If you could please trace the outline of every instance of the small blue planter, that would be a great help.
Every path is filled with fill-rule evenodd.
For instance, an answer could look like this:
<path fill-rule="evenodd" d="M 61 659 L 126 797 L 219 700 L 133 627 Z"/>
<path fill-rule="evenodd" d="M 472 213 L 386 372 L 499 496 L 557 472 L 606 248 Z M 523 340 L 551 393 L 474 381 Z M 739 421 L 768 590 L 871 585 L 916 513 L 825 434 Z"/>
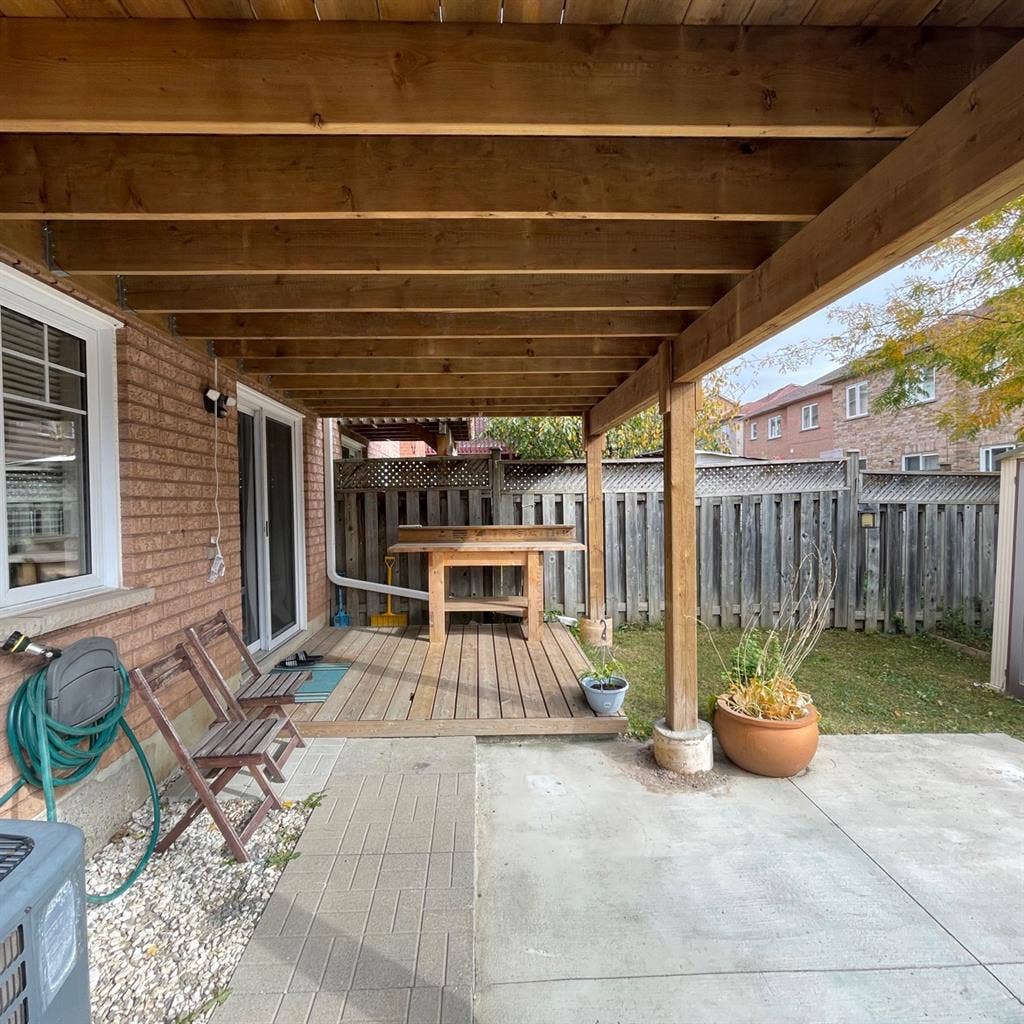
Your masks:
<path fill-rule="evenodd" d="M 588 704 L 597 715 L 604 716 L 615 715 L 621 710 L 629 683 L 622 677 L 616 675 L 609 678 L 622 684 L 620 689 L 612 690 L 599 689 L 601 681 L 589 676 L 584 676 L 581 680 L 581 685 L 584 691 Z"/>

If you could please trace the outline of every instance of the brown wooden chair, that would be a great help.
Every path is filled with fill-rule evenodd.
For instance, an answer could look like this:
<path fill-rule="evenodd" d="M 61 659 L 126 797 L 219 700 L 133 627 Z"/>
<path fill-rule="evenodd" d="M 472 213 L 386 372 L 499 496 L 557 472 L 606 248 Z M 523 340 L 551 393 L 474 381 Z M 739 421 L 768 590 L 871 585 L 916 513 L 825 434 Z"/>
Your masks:
<path fill-rule="evenodd" d="M 281 807 L 264 773 L 268 752 L 284 725 L 280 719 L 236 720 L 228 718 L 216 695 L 211 689 L 193 652 L 181 643 L 169 655 L 132 670 L 130 676 L 133 687 L 147 706 L 150 714 L 198 795 L 178 822 L 159 841 L 155 850 L 162 853 L 183 833 L 205 806 L 222 833 L 229 848 L 239 863 L 249 860 L 245 844 L 270 810 Z M 203 696 L 214 711 L 215 721 L 191 751 L 185 746 L 161 704 L 158 693 L 169 681 L 185 673 L 190 674 Z M 243 767 L 254 778 L 265 796 L 242 831 L 237 833 L 218 802 L 217 795 Z"/>
<path fill-rule="evenodd" d="M 285 745 L 275 758 L 268 753 L 265 765 L 268 775 L 277 782 L 283 781 L 283 768 L 293 749 L 307 745 L 285 710 L 286 705 L 295 703 L 294 696 L 297 688 L 312 678 L 310 672 L 300 671 L 262 673 L 239 632 L 230 621 L 224 611 L 220 611 L 210 619 L 187 627 L 184 633 L 217 690 L 230 718 L 237 720 L 275 718 L 282 721 L 282 732 L 286 738 Z M 230 638 L 243 661 L 243 678 L 237 691 L 232 691 L 210 652 L 211 645 L 223 636 Z"/>

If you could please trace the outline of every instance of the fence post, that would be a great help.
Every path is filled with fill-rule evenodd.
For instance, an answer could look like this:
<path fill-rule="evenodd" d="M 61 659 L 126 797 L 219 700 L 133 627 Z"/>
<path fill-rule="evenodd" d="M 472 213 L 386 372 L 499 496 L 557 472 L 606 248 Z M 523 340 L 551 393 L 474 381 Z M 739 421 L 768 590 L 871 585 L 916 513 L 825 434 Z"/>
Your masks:
<path fill-rule="evenodd" d="M 489 458 L 489 474 L 491 497 L 491 525 L 498 525 L 502 523 L 501 501 L 503 490 L 503 478 L 504 472 L 500 448 L 491 448 Z"/>
<path fill-rule="evenodd" d="M 856 448 L 846 452 L 846 480 L 849 491 L 849 516 L 847 542 L 848 547 L 846 584 L 847 600 L 847 631 L 856 631 L 857 589 L 857 570 L 859 562 L 859 547 L 860 531 L 859 508 L 861 488 L 860 463 L 860 452 Z"/>

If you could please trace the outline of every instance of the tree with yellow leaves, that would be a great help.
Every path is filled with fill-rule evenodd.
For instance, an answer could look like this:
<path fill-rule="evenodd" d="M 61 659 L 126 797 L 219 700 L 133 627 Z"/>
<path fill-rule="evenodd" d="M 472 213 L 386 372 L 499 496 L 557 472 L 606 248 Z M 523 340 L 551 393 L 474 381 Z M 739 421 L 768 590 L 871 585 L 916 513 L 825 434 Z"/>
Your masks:
<path fill-rule="evenodd" d="M 824 349 L 842 362 L 852 362 L 851 372 L 860 376 L 887 371 L 885 388 L 873 400 L 873 409 L 897 410 L 918 401 L 924 383 L 935 370 L 945 371 L 959 385 L 955 399 L 945 405 L 937 420 L 952 438 L 970 438 L 1013 417 L 1024 405 L 1024 196 L 925 251 L 910 263 L 911 274 L 880 303 L 853 305 L 831 314 L 842 326 L 842 332 L 823 341 Z M 769 357 L 780 365 L 805 363 L 809 346 L 804 342 Z M 1024 441 L 1024 421 L 1021 417 L 1017 437 Z"/>
<path fill-rule="evenodd" d="M 577 417 L 507 417 L 490 419 L 486 433 L 489 438 L 507 445 L 518 457 L 525 459 L 578 459 L 584 456 L 581 420 Z M 735 403 L 724 397 L 723 392 L 731 383 L 730 374 L 720 370 L 702 381 L 704 397 L 697 415 L 695 447 L 715 451 L 728 451 L 723 426 L 731 419 L 736 409 Z M 607 434 L 605 458 L 632 458 L 662 449 L 663 444 L 661 415 L 655 406 L 638 414 Z"/>

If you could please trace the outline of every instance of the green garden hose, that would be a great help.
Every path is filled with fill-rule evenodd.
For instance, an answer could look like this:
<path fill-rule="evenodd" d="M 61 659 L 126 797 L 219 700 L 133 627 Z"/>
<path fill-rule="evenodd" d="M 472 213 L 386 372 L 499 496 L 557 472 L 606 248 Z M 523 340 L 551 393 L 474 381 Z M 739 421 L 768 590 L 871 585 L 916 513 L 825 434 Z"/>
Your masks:
<path fill-rule="evenodd" d="M 137 865 L 121 885 L 107 894 L 86 894 L 90 903 L 100 904 L 109 902 L 123 894 L 143 872 L 156 847 L 160 825 L 159 795 L 151 767 L 134 732 L 123 718 L 130 698 L 130 685 L 126 670 L 120 664 L 118 668 L 121 681 L 121 697 L 117 705 L 93 724 L 82 727 L 68 726 L 49 716 L 46 711 L 46 668 L 36 672 L 21 684 L 8 705 L 6 725 L 8 743 L 20 776 L 19 780 L 0 797 L 1 808 L 26 784 L 43 789 L 48 821 L 57 821 L 55 788 L 80 782 L 97 768 L 103 755 L 115 741 L 119 730 L 123 732 L 134 749 L 144 772 L 153 806 L 153 823 L 149 842 Z"/>

